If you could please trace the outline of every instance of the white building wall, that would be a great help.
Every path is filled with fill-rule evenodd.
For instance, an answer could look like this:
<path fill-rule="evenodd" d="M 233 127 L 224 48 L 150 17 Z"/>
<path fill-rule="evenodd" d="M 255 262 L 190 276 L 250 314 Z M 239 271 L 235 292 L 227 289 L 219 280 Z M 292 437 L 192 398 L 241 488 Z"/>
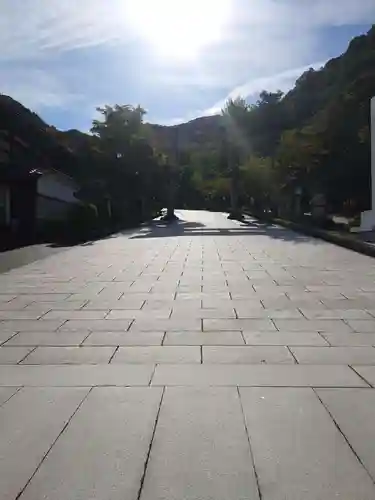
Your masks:
<path fill-rule="evenodd" d="M 40 195 L 57 200 L 68 203 L 78 203 L 77 197 L 76 199 L 74 195 L 78 188 L 73 181 L 66 177 L 57 173 L 45 173 L 38 179 L 37 190 L 38 195 Z"/>
<path fill-rule="evenodd" d="M 74 181 L 67 177 L 61 174 L 53 172 L 46 172 L 38 179 L 37 186 L 37 199 L 36 216 L 39 221 L 54 220 L 61 220 L 66 217 L 72 205 L 79 203 L 79 201 L 74 195 L 78 188 Z"/>

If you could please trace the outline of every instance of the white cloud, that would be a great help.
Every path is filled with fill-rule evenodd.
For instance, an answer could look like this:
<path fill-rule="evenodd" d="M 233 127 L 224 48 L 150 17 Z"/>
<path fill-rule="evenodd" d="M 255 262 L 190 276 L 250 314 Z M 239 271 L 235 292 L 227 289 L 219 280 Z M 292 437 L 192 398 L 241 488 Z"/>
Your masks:
<path fill-rule="evenodd" d="M 256 99 L 262 90 L 266 90 L 271 92 L 275 92 L 279 90 L 286 92 L 292 88 L 297 80 L 303 73 L 311 68 L 318 69 L 325 65 L 326 61 L 316 62 L 309 65 L 299 67 L 277 74 L 248 81 L 236 87 L 218 101 L 212 106 L 208 108 L 194 111 L 182 117 L 166 120 L 160 120 L 159 122 L 164 125 L 176 125 L 199 117 L 220 114 L 221 111 L 228 99 L 234 99 L 238 97 L 242 97 L 247 99 L 252 98 Z"/>
<path fill-rule="evenodd" d="M 0 60 L 48 55 L 52 51 L 77 49 L 89 46 L 110 45 L 128 42 L 142 35 L 134 24 L 134 4 L 140 0 L 89 0 L 22 0 L 22 9 L 15 0 L 2 0 L 0 6 Z M 323 26 L 368 23 L 375 20 L 375 2 L 371 0 L 225 0 L 232 6 L 222 35 L 226 43 L 246 42 L 260 26 L 263 43 L 267 42 L 264 31 L 273 38 L 288 33 L 290 38 L 290 46 L 297 45 L 290 30 L 310 30 Z M 142 15 L 146 17 L 149 12 L 155 12 L 155 0 L 142 0 L 143 11 Z M 195 27 L 191 25 L 191 36 L 193 40 Z M 245 27 L 248 32 L 244 34 L 240 27 Z M 207 18 L 206 24 L 209 25 L 211 19 Z M 187 16 L 191 21 L 194 16 Z M 224 0 L 216 0 L 221 4 Z"/>
<path fill-rule="evenodd" d="M 12 68 L 10 73 L 0 72 L 0 89 L 1 93 L 7 94 L 33 110 L 41 110 L 46 107 L 57 108 L 64 108 L 78 102 L 82 99 L 81 95 L 71 92 L 56 78 L 48 72 L 40 69 L 24 68 Z"/>
<path fill-rule="evenodd" d="M 299 76 L 310 68 L 317 69 L 321 68 L 327 61 L 322 62 L 316 62 L 306 66 L 296 68 L 274 75 L 251 80 L 248 81 L 243 84 L 235 87 L 232 91 L 210 108 L 206 109 L 203 113 L 205 115 L 210 115 L 219 113 L 228 99 L 235 99 L 238 97 L 248 98 L 258 94 L 263 90 L 274 92 L 278 90 L 285 92 L 292 88 L 295 82 Z"/>
<path fill-rule="evenodd" d="M 124 73 L 138 72 L 141 66 L 147 84 L 144 89 L 158 87 L 158 92 L 171 93 L 174 88 L 195 92 L 201 88 L 216 95 L 251 95 L 265 87 L 271 90 L 275 88 L 287 89 L 310 62 L 321 58 L 321 29 L 325 27 L 351 25 L 375 21 L 375 0 L 224 0 L 232 4 L 231 14 L 227 18 L 220 41 L 216 40 L 204 47 L 198 59 L 181 61 L 158 58 L 151 50 L 152 42 L 148 40 L 150 51 L 142 54 L 142 59 L 130 61 L 123 56 L 128 47 L 140 46 L 142 34 L 131 21 L 132 7 L 137 0 L 22 0 L 22 9 L 18 0 L 0 0 L 0 92 L 8 93 L 37 110 L 44 106 L 62 107 L 81 100 L 82 96 L 77 94 L 76 78 L 72 79 L 72 71 L 90 72 L 90 67 L 52 69 L 55 60 L 63 54 L 70 58 L 68 52 L 90 47 L 105 47 L 109 56 L 113 55 L 113 74 L 103 75 L 102 81 L 93 79 L 86 102 L 112 100 L 113 85 L 104 90 L 106 83 L 117 79 L 118 66 L 124 66 Z M 156 0 L 142 0 L 145 17 L 156 8 L 148 9 L 147 4 L 154 7 Z M 211 106 L 208 111 L 213 112 L 223 101 Z M 117 84 L 123 87 L 126 83 L 124 75 L 124 80 Z M 190 37 L 196 36 L 192 25 Z M 189 0 L 173 0 L 177 2 L 184 1 L 188 5 Z M 24 64 L 25 72 L 19 69 Z"/>
<path fill-rule="evenodd" d="M 10 60 L 30 58 L 38 58 L 51 55 L 52 52 L 78 49 L 83 47 L 113 44 L 126 37 L 124 3 L 120 0 L 111 0 L 111 8 L 105 0 L 87 0 L 83 3 L 70 0 L 23 0 L 22 8 L 13 0 L 2 0 L 0 8 L 0 44 L 2 48 L 0 60 Z"/>

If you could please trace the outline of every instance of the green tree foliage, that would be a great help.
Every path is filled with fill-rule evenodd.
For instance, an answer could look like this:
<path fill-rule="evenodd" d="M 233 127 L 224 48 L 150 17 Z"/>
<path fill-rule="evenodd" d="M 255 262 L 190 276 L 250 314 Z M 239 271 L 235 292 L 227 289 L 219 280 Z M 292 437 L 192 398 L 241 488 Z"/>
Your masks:
<path fill-rule="evenodd" d="M 101 172 L 101 178 L 95 177 L 95 182 L 100 181 L 100 188 L 97 195 L 111 200 L 115 213 L 121 218 L 142 219 L 150 212 L 159 201 L 158 197 L 164 173 L 163 167 L 165 163 L 164 157 L 155 153 L 147 138 L 147 128 L 144 123 L 145 110 L 139 106 L 117 105 L 96 109 L 101 115 L 101 119 L 94 120 L 91 131 L 94 137 L 98 138 L 102 157 L 100 162 Z"/>
<path fill-rule="evenodd" d="M 212 198 L 218 179 L 231 180 L 231 189 L 235 194 L 234 207 L 232 198 L 232 209 L 237 211 L 239 202 L 256 204 L 268 208 L 285 196 L 293 198 L 296 190 L 301 191 L 306 199 L 310 199 L 317 193 L 324 194 L 331 209 L 336 212 L 342 212 L 348 205 L 356 212 L 369 208 L 370 196 L 370 100 L 375 94 L 375 26 L 367 34 L 352 40 L 345 54 L 330 61 L 320 70 L 309 69 L 297 80 L 294 88 L 285 95 L 281 92 L 261 92 L 258 101 L 249 106 L 243 98 L 228 101 L 221 116 L 212 117 L 211 133 L 205 133 L 211 148 L 208 153 L 216 162 L 215 168 L 207 158 L 204 162 L 210 165 L 210 194 Z M 193 182 L 198 192 L 206 193 L 205 166 L 200 164 L 198 173 L 192 173 L 189 177 L 189 183 Z M 197 154 L 204 149 L 194 141 L 192 133 L 191 147 Z M 216 136 L 216 149 L 212 145 L 213 130 L 220 131 Z"/>
<path fill-rule="evenodd" d="M 241 219 L 241 211 L 239 206 L 240 184 L 240 173 L 239 166 L 246 154 L 249 153 L 248 131 L 249 117 L 249 106 L 243 98 L 239 97 L 234 100 L 229 99 L 222 110 L 223 138 L 229 173 L 231 180 L 230 194 L 231 200 L 231 206 L 229 218 L 236 219 Z"/>

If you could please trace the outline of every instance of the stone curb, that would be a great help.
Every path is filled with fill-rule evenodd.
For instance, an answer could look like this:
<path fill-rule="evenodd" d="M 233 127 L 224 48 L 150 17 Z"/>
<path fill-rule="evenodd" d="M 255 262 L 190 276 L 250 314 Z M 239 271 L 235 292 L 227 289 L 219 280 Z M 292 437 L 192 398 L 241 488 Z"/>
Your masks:
<path fill-rule="evenodd" d="M 373 244 L 358 240 L 351 237 L 336 232 L 324 230 L 319 228 L 306 226 L 300 223 L 295 222 L 283 219 L 268 217 L 261 217 L 261 216 L 248 213 L 248 214 L 257 219 L 263 221 L 273 223 L 303 234 L 321 239 L 323 240 L 337 245 L 371 257 L 375 257 L 375 245 Z"/>

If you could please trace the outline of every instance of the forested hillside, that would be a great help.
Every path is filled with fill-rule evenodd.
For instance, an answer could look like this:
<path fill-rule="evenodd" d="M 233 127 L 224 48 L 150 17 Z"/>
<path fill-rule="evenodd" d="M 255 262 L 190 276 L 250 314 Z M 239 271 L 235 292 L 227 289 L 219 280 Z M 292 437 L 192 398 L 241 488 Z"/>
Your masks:
<path fill-rule="evenodd" d="M 297 80 L 294 88 L 284 96 L 281 92 L 270 93 L 265 90 L 255 105 L 247 106 L 245 121 L 241 124 L 235 124 L 242 141 L 240 152 L 242 199 L 245 204 L 252 198 L 260 205 L 269 203 L 271 198 L 277 203 L 280 193 L 290 198 L 297 187 L 303 190 L 305 201 L 318 192 L 325 194 L 333 211 L 347 210 L 357 212 L 370 206 L 370 98 L 375 95 L 375 26 L 367 34 L 353 39 L 344 55 L 330 61 L 320 70 L 310 69 Z M 222 149 L 223 144 L 218 143 L 211 155 L 207 153 L 207 148 L 200 148 L 192 134 L 186 150 L 188 157 L 185 162 L 195 170 L 183 176 L 190 178 L 189 197 L 193 189 L 197 198 L 202 196 L 207 200 L 221 200 L 229 193 L 229 179 L 219 164 L 226 163 Z M 206 128 L 207 140 L 210 144 L 213 137 L 217 132 L 221 117 L 212 117 Z M 193 123 L 180 125 L 181 132 Z M 203 134 L 198 137 L 205 144 Z"/>

